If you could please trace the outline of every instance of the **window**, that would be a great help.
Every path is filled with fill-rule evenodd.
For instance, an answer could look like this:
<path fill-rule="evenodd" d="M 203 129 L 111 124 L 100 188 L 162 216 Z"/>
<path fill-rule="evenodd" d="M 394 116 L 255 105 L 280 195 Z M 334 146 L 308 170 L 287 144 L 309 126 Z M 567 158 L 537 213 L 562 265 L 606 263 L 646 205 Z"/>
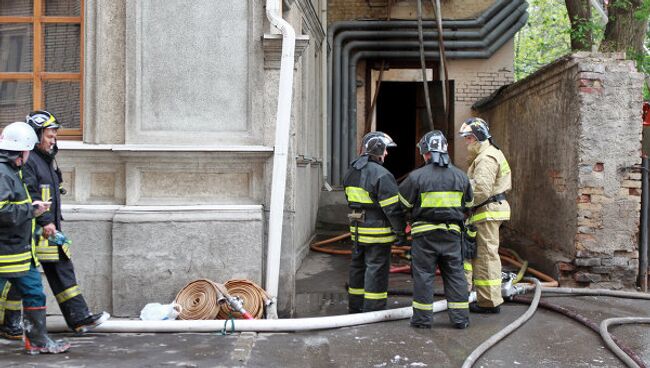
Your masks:
<path fill-rule="evenodd" d="M 44 109 L 53 113 L 64 125 L 59 134 L 61 138 L 80 139 L 82 135 L 83 87 L 83 20 L 84 0 L 0 0 L 0 128 L 14 121 L 22 121 L 31 110 Z"/>

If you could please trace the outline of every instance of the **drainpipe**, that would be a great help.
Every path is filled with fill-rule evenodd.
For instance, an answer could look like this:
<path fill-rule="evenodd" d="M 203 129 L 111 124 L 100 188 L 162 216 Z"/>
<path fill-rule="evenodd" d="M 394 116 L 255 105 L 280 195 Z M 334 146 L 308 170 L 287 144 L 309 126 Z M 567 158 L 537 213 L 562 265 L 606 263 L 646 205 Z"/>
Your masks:
<path fill-rule="evenodd" d="M 266 275 L 266 290 L 270 295 L 272 302 L 267 311 L 267 318 L 277 319 L 277 303 L 283 220 L 284 203 L 286 183 L 290 121 L 292 97 L 295 43 L 295 32 L 291 25 L 281 17 L 281 0 L 266 0 L 266 15 L 272 25 L 282 33 L 282 50 L 276 123 L 276 131 L 273 164 L 268 236 Z"/>
<path fill-rule="evenodd" d="M 647 156 L 643 154 L 642 163 L 642 190 L 641 213 L 640 238 L 639 263 L 639 283 L 643 292 L 647 292 L 648 284 L 647 286 L 648 256 L 648 209 L 650 193 L 648 192 L 649 188 L 649 180 L 648 176 L 649 164 L 649 160 Z"/>
<path fill-rule="evenodd" d="M 322 143 L 322 169 L 323 181 L 327 182 L 329 178 L 329 172 L 328 149 L 331 139 L 331 133 L 328 122 L 330 110 L 328 103 L 328 97 L 331 92 L 331 84 L 328 72 L 328 51 L 330 46 L 328 42 L 322 42 L 321 49 L 321 59 L 322 63 L 321 68 L 321 85 L 323 86 L 321 92 L 321 108 L 326 110 L 322 110 L 322 132 L 323 136 Z M 321 22 L 324 28 L 327 24 L 327 0 L 320 0 L 321 9 Z"/>

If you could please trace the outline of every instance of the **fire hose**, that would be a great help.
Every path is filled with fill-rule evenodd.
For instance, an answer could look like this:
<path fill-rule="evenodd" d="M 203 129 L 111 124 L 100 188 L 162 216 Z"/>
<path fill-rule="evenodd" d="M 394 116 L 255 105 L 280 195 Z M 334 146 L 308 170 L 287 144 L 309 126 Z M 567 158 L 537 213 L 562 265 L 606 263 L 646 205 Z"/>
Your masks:
<path fill-rule="evenodd" d="M 247 280 L 231 280 L 222 285 L 206 279 L 200 279 L 188 283 L 177 295 L 174 302 L 180 306 L 179 320 L 209 320 L 222 319 L 226 320 L 231 318 L 258 319 L 263 318 L 264 308 L 270 302 L 270 298 L 266 292 L 256 284 Z"/>
<path fill-rule="evenodd" d="M 212 281 L 205 279 L 200 279 L 191 282 L 181 289 L 177 295 L 174 302 L 181 306 L 178 318 L 182 320 L 211 320 L 216 318 L 220 310 L 220 304 L 218 303 L 219 293 L 215 285 Z"/>
<path fill-rule="evenodd" d="M 561 314 L 578 322 L 589 328 L 595 332 L 602 335 L 602 331 L 596 323 L 581 314 L 567 308 L 545 301 L 539 301 L 539 307 Z M 610 336 L 611 344 L 605 339 L 606 343 L 611 350 L 614 351 L 618 349 L 625 354 L 631 359 L 640 367 L 645 367 L 645 365 L 639 356 L 617 338 L 614 336 Z M 516 296 L 511 299 L 517 303 L 530 304 L 531 300 L 527 297 Z"/>
<path fill-rule="evenodd" d="M 347 249 L 334 249 L 323 247 L 325 245 L 334 243 L 341 240 L 349 238 L 351 235 L 350 231 L 337 236 L 313 243 L 309 246 L 311 250 L 319 252 L 328 254 L 343 255 L 351 255 L 353 250 Z M 405 252 L 411 248 L 407 246 L 393 246 L 391 250 L 391 254 L 401 254 Z"/>
<path fill-rule="evenodd" d="M 227 294 L 242 301 L 242 306 L 253 319 L 261 319 L 264 315 L 264 307 L 269 304 L 271 300 L 268 294 L 258 285 L 248 280 L 229 280 L 224 285 Z M 231 314 L 234 319 L 240 318 L 245 314 L 232 307 L 232 303 L 226 303 L 221 309 L 216 319 L 228 319 Z"/>

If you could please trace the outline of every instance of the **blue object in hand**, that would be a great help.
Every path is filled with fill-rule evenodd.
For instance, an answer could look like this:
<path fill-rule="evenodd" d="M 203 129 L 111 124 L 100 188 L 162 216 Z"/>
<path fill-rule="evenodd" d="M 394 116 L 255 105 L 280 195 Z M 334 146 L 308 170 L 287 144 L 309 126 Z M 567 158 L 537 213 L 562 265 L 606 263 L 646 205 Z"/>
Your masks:
<path fill-rule="evenodd" d="M 71 243 L 71 242 L 64 233 L 60 231 L 57 231 L 47 239 L 52 244 L 54 244 L 60 246 L 62 245 Z"/>

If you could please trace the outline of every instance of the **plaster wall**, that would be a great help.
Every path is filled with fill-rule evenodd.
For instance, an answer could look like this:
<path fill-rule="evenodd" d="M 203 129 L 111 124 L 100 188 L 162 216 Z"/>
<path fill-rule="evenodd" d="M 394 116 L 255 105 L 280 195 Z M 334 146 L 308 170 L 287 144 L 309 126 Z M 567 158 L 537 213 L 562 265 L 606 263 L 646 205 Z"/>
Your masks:
<path fill-rule="evenodd" d="M 79 247 L 74 256 L 78 279 L 89 305 L 96 310 L 103 309 L 120 316 L 136 316 L 146 302 L 170 302 L 184 284 L 199 277 L 223 282 L 232 278 L 246 278 L 263 285 L 266 266 L 266 228 L 270 193 L 279 75 L 278 67 L 264 62 L 270 57 L 261 35 L 272 32 L 265 14 L 265 1 L 187 2 L 172 0 L 162 5 L 151 1 L 120 0 L 113 2 L 87 1 L 86 15 L 85 124 L 83 142 L 62 142 L 58 158 L 68 193 L 64 198 L 64 229 Z M 309 56 L 302 62 L 300 50 L 296 55 L 291 136 L 289 148 L 279 303 L 280 312 L 291 314 L 295 272 L 305 254 L 313 232 L 321 179 L 322 117 L 320 78 L 322 28 L 318 17 L 321 1 L 296 0 L 282 12 L 298 33 L 308 35 Z"/>

